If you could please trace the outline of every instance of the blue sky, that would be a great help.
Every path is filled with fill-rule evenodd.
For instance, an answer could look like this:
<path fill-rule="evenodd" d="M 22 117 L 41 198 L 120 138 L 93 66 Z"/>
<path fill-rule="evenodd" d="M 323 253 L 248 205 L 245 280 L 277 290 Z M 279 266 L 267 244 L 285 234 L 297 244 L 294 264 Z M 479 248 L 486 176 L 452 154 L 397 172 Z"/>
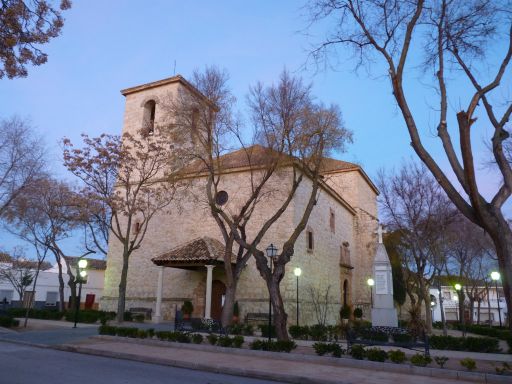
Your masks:
<path fill-rule="evenodd" d="M 231 76 L 231 85 L 242 106 L 249 86 L 258 81 L 268 83 L 274 81 L 285 67 L 313 84 L 314 93 L 321 102 L 340 104 L 346 124 L 354 133 L 355 141 L 340 158 L 360 163 L 373 179 L 380 168 L 392 169 L 413 155 L 403 120 L 393 100 L 387 79 L 381 74 L 382 66 L 374 65 L 371 77 L 366 70 L 353 71 L 354 61 L 342 60 L 336 70 L 316 71 L 313 64 L 304 69 L 310 40 L 302 31 L 307 23 L 301 1 L 182 1 L 88 0 L 74 2 L 73 8 L 65 13 L 66 20 L 62 35 L 44 47 L 49 59 L 47 64 L 29 69 L 29 77 L 22 79 L 0 80 L 0 117 L 4 118 L 16 114 L 30 119 L 46 141 L 53 168 L 57 176 L 66 177 L 61 165 L 59 142 L 64 135 L 77 142 L 82 131 L 94 136 L 104 132 L 117 134 L 121 131 L 125 100 L 118 90 L 174 75 L 176 61 L 176 73 L 188 77 L 195 68 L 202 68 L 206 65 L 216 65 L 227 70 Z M 446 170 L 446 163 L 439 141 L 434 135 L 436 123 L 434 106 L 430 103 L 433 92 L 426 83 L 432 79 L 428 73 L 422 77 L 415 75 L 408 78 L 407 88 L 426 144 Z M 464 83 L 454 81 L 449 84 L 457 95 L 450 107 L 452 120 L 458 107 L 467 105 L 467 94 Z M 481 187 L 487 192 L 493 189 L 499 180 L 498 176 L 481 167 Z M 483 125 L 474 135 L 478 155 L 481 161 L 487 156 L 480 141 L 488 133 Z M 17 241 L 2 234 L 0 248 L 11 248 Z M 72 253 L 77 249 L 76 244 L 70 243 Z M 341 52 L 346 58 L 351 52 Z"/>

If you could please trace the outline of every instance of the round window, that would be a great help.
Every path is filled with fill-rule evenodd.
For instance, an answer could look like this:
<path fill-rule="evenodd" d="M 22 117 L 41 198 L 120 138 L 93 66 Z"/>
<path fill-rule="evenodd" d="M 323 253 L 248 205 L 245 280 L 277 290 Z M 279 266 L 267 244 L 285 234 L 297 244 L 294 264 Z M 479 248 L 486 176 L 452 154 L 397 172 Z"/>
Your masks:
<path fill-rule="evenodd" d="M 221 206 L 227 203 L 228 199 L 228 193 L 225 191 L 218 191 L 215 198 L 216 204 Z"/>

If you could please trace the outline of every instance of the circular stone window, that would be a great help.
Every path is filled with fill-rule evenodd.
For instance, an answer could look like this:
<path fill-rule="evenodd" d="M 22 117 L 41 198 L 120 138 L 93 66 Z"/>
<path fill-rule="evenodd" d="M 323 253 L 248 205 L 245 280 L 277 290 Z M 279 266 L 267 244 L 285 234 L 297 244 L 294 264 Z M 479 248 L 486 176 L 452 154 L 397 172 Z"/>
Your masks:
<path fill-rule="evenodd" d="M 228 193 L 225 191 L 218 191 L 215 197 L 216 204 L 221 206 L 227 203 L 228 199 Z"/>

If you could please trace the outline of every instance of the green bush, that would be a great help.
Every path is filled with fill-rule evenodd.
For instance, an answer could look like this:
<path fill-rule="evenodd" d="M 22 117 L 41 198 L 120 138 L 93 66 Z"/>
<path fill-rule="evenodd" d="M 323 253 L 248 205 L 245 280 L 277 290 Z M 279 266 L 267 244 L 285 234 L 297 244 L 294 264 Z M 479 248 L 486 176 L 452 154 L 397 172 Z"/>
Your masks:
<path fill-rule="evenodd" d="M 393 362 L 393 363 L 400 364 L 406 361 L 406 356 L 404 352 L 400 350 L 391 350 L 388 352 L 388 356 L 389 360 Z"/>
<path fill-rule="evenodd" d="M 181 308 L 182 313 L 186 315 L 191 315 L 193 311 L 194 308 L 192 302 L 188 300 L 184 302 Z"/>
<path fill-rule="evenodd" d="M 144 339 L 148 337 L 148 333 L 147 331 L 142 329 L 138 329 L 137 336 L 139 338 L 140 338 Z"/>
<path fill-rule="evenodd" d="M 191 338 L 192 343 L 197 344 L 201 344 L 203 341 L 203 336 L 200 334 L 193 334 L 192 333 Z"/>
<path fill-rule="evenodd" d="M 370 349 L 366 349 L 366 356 L 368 360 L 373 361 L 384 362 L 387 358 L 388 357 L 386 351 L 383 350 L 379 348 L 368 348 Z"/>
<path fill-rule="evenodd" d="M 148 336 L 149 338 L 153 338 L 153 337 L 155 334 L 155 330 L 153 328 L 149 328 L 148 330 L 147 328 Z"/>
<path fill-rule="evenodd" d="M 218 338 L 218 336 L 214 334 L 209 334 L 207 337 L 208 342 L 212 345 L 216 345 Z"/>
<path fill-rule="evenodd" d="M 461 360 L 460 361 L 460 365 L 464 367 L 469 371 L 474 371 L 472 370 L 476 369 L 476 361 L 470 358 L 466 358 Z"/>
<path fill-rule="evenodd" d="M 250 324 L 234 324 L 229 327 L 229 333 L 234 334 L 232 335 L 237 335 L 252 336 L 254 332 L 253 326 Z"/>
<path fill-rule="evenodd" d="M 439 368 L 444 368 L 444 366 L 449 359 L 448 357 L 444 356 L 436 356 L 435 358 L 434 356 L 434 361 L 441 367 Z"/>
<path fill-rule="evenodd" d="M 496 373 L 500 375 L 502 375 L 510 371 L 511 370 L 511 366 L 506 362 L 503 362 L 501 367 L 495 367 Z"/>
<path fill-rule="evenodd" d="M 232 343 L 233 347 L 237 348 L 241 348 L 244 342 L 245 341 L 243 336 L 239 335 L 237 335 L 232 338 Z"/>
<path fill-rule="evenodd" d="M 229 336 L 220 336 L 218 339 L 217 344 L 218 346 L 225 347 L 231 347 L 233 342 L 233 338 L 232 340 Z"/>
<path fill-rule="evenodd" d="M 512 331 L 505 329 L 495 327 L 491 327 L 479 325 L 465 325 L 466 331 L 472 333 L 485 336 L 494 337 L 502 340 L 506 340 L 510 337 L 512 337 Z M 456 324 L 456 329 L 462 330 L 462 325 Z"/>
<path fill-rule="evenodd" d="M 254 350 L 259 350 L 279 352 L 287 352 L 288 354 L 292 350 L 296 348 L 295 342 L 291 341 L 282 340 L 272 341 L 256 339 L 250 344 L 250 348 Z"/>
<path fill-rule="evenodd" d="M 329 353 L 334 357 L 341 357 L 345 352 L 345 350 L 341 348 L 339 344 L 335 342 L 331 343 L 318 342 L 313 344 L 313 347 L 315 351 L 318 355 L 322 356 Z"/>
<path fill-rule="evenodd" d="M 312 340 L 317 341 L 327 341 L 328 337 L 327 327 L 324 325 L 320 324 L 316 324 L 310 327 L 309 328 L 309 336 L 310 334 Z"/>
<path fill-rule="evenodd" d="M 116 334 L 116 328 L 115 326 L 101 325 L 98 330 L 100 335 L 108 335 L 115 336 Z"/>
<path fill-rule="evenodd" d="M 169 340 L 169 336 L 170 332 L 168 331 L 158 331 L 156 332 L 155 333 L 156 337 L 160 340 L 164 341 Z"/>
<path fill-rule="evenodd" d="M 117 336 L 126 337 L 136 338 L 138 334 L 138 330 L 137 328 L 129 327 L 116 327 L 116 334 Z"/>
<path fill-rule="evenodd" d="M 258 326 L 261 332 L 262 337 L 269 337 L 269 328 L 268 324 L 261 324 Z M 276 334 L 275 327 L 273 324 L 270 329 L 271 331 L 271 337 L 276 337 Z"/>
<path fill-rule="evenodd" d="M 482 352 L 491 353 L 500 351 L 498 339 L 487 337 L 470 337 L 438 336 L 434 335 L 430 337 L 430 345 L 432 349 L 447 350 L 467 351 L 476 352 Z"/>
<path fill-rule="evenodd" d="M 123 315 L 123 321 L 131 321 L 133 320 L 132 316 L 133 317 L 132 313 L 129 311 L 125 311 Z"/>
<path fill-rule="evenodd" d="M 309 335 L 310 331 L 308 326 L 301 326 L 293 325 L 289 327 L 289 332 L 292 337 L 292 338 L 297 339 L 307 340 Z"/>
<path fill-rule="evenodd" d="M 417 353 L 410 358 L 411 363 L 416 366 L 424 367 L 431 363 L 432 361 L 432 359 L 428 356 L 424 356 L 423 354 L 419 353 Z"/>
<path fill-rule="evenodd" d="M 4 327 L 8 328 L 15 327 L 19 326 L 19 321 L 10 316 L 0 316 L 0 327 Z"/>
<path fill-rule="evenodd" d="M 103 311 L 91 310 L 80 310 L 78 313 L 78 322 L 83 323 L 95 323 L 99 320 L 103 318 L 108 318 L 109 314 Z M 71 322 L 75 322 L 75 311 L 67 311 L 64 315 L 66 321 Z"/>
<path fill-rule="evenodd" d="M 175 341 L 179 342 L 180 343 L 190 343 L 191 341 L 191 337 L 189 334 L 181 332 L 174 332 L 175 336 Z"/>
<path fill-rule="evenodd" d="M 30 309 L 28 318 L 42 319 L 51 320 L 60 320 L 64 316 L 64 312 L 59 311 L 55 309 Z M 26 313 L 26 308 L 11 308 L 7 310 L 8 315 L 14 317 L 25 317 Z"/>
<path fill-rule="evenodd" d="M 363 316 L 363 312 L 361 308 L 355 308 L 353 312 L 354 317 L 357 319 L 361 319 Z"/>
<path fill-rule="evenodd" d="M 361 345 L 352 345 L 351 349 L 350 350 L 350 354 L 354 359 L 363 360 L 365 356 L 365 348 Z"/>

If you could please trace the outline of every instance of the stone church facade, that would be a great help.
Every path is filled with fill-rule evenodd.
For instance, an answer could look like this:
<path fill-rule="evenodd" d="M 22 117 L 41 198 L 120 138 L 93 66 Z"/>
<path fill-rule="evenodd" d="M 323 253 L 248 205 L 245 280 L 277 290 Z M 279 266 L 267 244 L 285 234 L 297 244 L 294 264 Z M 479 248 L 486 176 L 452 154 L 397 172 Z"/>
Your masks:
<path fill-rule="evenodd" d="M 362 307 L 365 317 L 369 317 L 370 293 L 366 280 L 371 276 L 376 243 L 377 213 L 377 189 L 360 166 L 334 159 L 325 159 L 323 174 L 325 181 L 306 228 L 297 241 L 294 254 L 281 283 L 281 290 L 290 324 L 296 322 L 297 281 L 293 271 L 297 266 L 303 271 L 299 279 L 299 324 L 313 324 L 318 322 L 318 307 L 313 301 L 327 297 L 329 302 L 320 306 L 327 309 L 327 323 L 334 324 L 339 320 L 339 310 L 344 303 L 357 307 Z M 194 306 L 193 316 L 219 318 L 222 307 L 225 278 L 222 257 L 224 247 L 220 230 L 209 212 L 205 194 L 206 176 L 196 175 L 186 195 L 180 199 L 179 204 L 153 218 L 141 247 L 132 254 L 129 265 L 126 308 L 152 308 L 154 321 L 171 321 L 185 300 L 191 300 Z M 158 123 L 165 119 L 162 103 L 182 89 L 188 92 L 199 92 L 179 75 L 171 78 L 123 90 L 126 101 L 123 132 L 137 133 L 149 118 L 154 126 L 154 134 L 158 134 Z M 221 188 L 229 197 L 223 209 L 234 210 L 249 192 L 249 176 L 258 174 L 246 162 L 247 155 L 261 156 L 262 147 L 255 146 L 243 151 L 237 151 L 224 155 L 229 166 L 221 180 Z M 268 290 L 252 258 L 241 274 L 237 292 L 241 320 L 248 313 L 268 313 Z M 263 248 L 271 243 L 280 248 L 300 219 L 311 189 L 310 179 L 305 179 L 284 214 L 271 228 L 261 243 Z M 271 193 L 256 209 L 251 220 L 253 227 L 248 227 L 248 238 L 275 212 L 286 196 L 291 170 L 285 167 L 273 175 L 266 187 Z M 116 310 L 118 289 L 122 260 L 121 244 L 112 236 L 109 247 L 101 309 Z"/>

